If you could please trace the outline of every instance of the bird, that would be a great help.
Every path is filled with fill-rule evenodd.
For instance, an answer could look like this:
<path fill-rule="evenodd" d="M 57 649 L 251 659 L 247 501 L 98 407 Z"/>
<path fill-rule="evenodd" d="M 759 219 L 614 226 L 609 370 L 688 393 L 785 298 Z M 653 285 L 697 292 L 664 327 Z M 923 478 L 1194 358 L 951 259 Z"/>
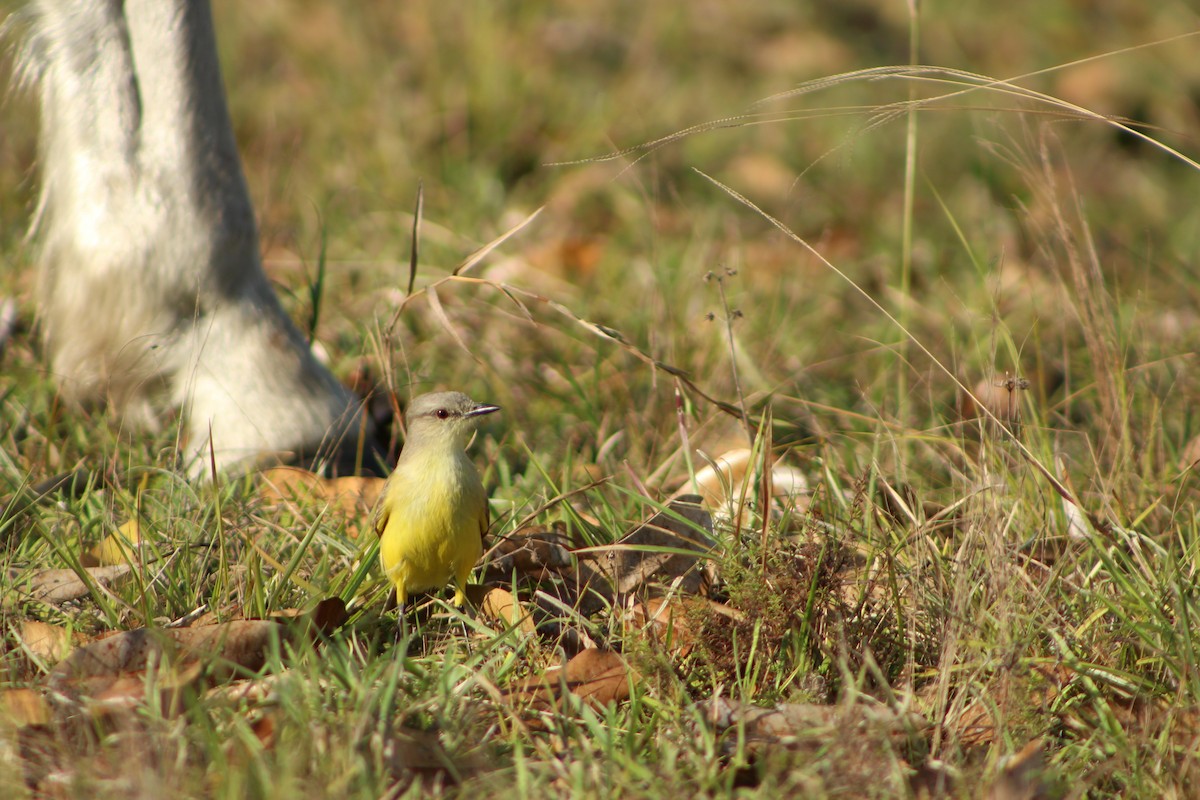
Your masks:
<path fill-rule="evenodd" d="M 380 562 L 384 573 L 393 585 L 402 615 L 408 598 L 412 593 L 442 588 L 452 580 L 455 584 L 454 605 L 461 607 L 466 599 L 464 590 L 471 571 L 483 552 L 483 538 L 490 525 L 488 497 L 478 472 L 465 451 L 481 417 L 500 410 L 499 406 L 475 401 L 459 391 L 447 391 L 421 394 L 412 400 L 407 411 L 407 437 L 396 466 L 385 483 L 375 512 L 374 527 L 380 538 Z"/>

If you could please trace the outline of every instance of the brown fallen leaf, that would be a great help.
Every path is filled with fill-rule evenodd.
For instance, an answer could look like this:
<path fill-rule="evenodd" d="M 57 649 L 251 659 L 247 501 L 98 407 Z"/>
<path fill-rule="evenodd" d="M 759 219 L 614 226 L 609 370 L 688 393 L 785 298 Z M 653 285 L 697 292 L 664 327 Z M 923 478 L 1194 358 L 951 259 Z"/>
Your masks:
<path fill-rule="evenodd" d="M 346 604 L 337 596 L 318 603 L 310 612 L 268 620 L 234 620 L 213 625 L 195 625 L 191 627 L 147 628 L 120 632 L 79 647 L 50 671 L 49 684 L 53 687 L 89 681 L 88 693 L 101 692 L 107 681 L 117 681 L 151 666 L 173 669 L 183 675 L 197 665 L 211 685 L 220 684 L 241 673 L 256 673 L 265 666 L 267 657 L 285 640 L 332 632 L 348 618 Z"/>
<path fill-rule="evenodd" d="M 561 679 L 570 692 L 596 705 L 608 704 L 627 699 L 630 695 L 631 681 L 641 680 L 637 674 L 617 652 L 608 650 L 589 649 L 581 652 L 571 659 L 564 668 L 560 667 L 547 671 L 545 678 L 548 682 Z"/>
<path fill-rule="evenodd" d="M 314 631 L 322 635 L 328 636 L 341 627 L 347 622 L 350 616 L 345 601 L 338 597 L 332 597 L 320 601 L 309 613 L 308 621 Z"/>
<path fill-rule="evenodd" d="M 167 717 L 177 717 L 203 692 L 209 681 L 204 674 L 204 665 L 196 660 L 176 667 L 156 668 L 151 675 L 145 670 L 134 670 L 113 675 L 99 675 L 76 679 L 58 686 L 59 698 L 68 698 L 73 702 L 65 705 L 81 706 L 94 721 L 111 726 L 115 723 L 133 720 L 141 708 L 152 698 L 154 707 Z"/>
<path fill-rule="evenodd" d="M 528 709 L 543 711 L 558 707 L 566 693 L 572 694 L 597 707 L 627 699 L 630 695 L 631 684 L 641 681 L 640 676 L 618 652 L 608 650 L 586 649 L 570 659 L 565 666 L 552 667 L 539 676 L 523 681 L 505 693 L 506 698 L 515 705 Z"/>
<path fill-rule="evenodd" d="M 66 602 L 89 595 L 93 585 L 106 587 L 131 573 L 132 567 L 128 564 L 85 568 L 81 570 L 87 580 L 74 570 L 68 569 L 25 570 L 9 569 L 7 574 L 15 590 L 38 601 L 54 604 Z"/>
<path fill-rule="evenodd" d="M 575 602 L 576 594 L 562 583 L 548 583 L 533 592 L 531 596 L 521 596 L 515 600 L 522 615 L 520 625 L 522 631 L 536 633 L 544 639 L 553 642 L 555 648 L 560 648 L 569 656 L 596 645 L 583 629 L 572 624 L 570 612 Z M 465 591 L 470 606 L 480 610 L 486 616 L 507 625 L 511 624 L 515 610 L 504 611 L 507 600 L 502 594 L 492 599 L 497 605 L 491 609 L 483 609 L 484 604 L 491 592 L 498 589 L 511 596 L 511 592 L 503 586 L 469 584 Z"/>
<path fill-rule="evenodd" d="M 332 511 L 346 520 L 346 528 L 348 535 L 356 537 L 364 527 L 369 527 L 369 521 L 385 482 L 384 478 L 351 476 L 336 478 L 325 478 L 310 471 L 294 467 L 278 467 L 262 471 L 258 477 L 260 498 L 269 503 L 327 504 Z"/>
<path fill-rule="evenodd" d="M 274 747 L 278 727 L 277 718 L 281 713 L 279 709 L 268 709 L 251 721 L 250 726 L 253 733 L 263 748 L 268 750 Z"/>
<path fill-rule="evenodd" d="M 639 628 L 657 646 L 677 657 L 684 657 L 690 653 L 698 639 L 696 623 L 703 615 L 716 613 L 740 622 L 745 616 L 733 608 L 704 597 L 684 595 L 674 595 L 669 597 L 655 597 L 633 606 L 629 612 L 630 622 Z"/>
<path fill-rule="evenodd" d="M 630 532 L 614 545 L 589 549 L 578 553 L 581 582 L 610 602 L 619 602 L 622 597 L 655 584 L 672 587 L 686 594 L 705 594 L 714 579 L 712 563 L 707 556 L 716 548 L 711 514 L 699 505 L 701 497 L 686 495 L 671 502 L 667 511 L 660 512 Z"/>
<path fill-rule="evenodd" d="M 170 628 L 199 628 L 236 621 L 265 619 L 285 624 L 295 631 L 303 631 L 310 635 L 326 635 L 333 632 L 348 620 L 349 613 L 344 601 L 337 597 L 332 597 L 318 602 L 313 608 L 307 609 L 294 608 L 273 610 L 264 617 L 246 616 L 242 607 L 236 604 L 222 609 L 210 609 L 166 626 Z"/>
<path fill-rule="evenodd" d="M 275 611 L 268 615 L 269 620 L 287 623 L 293 630 L 307 632 L 310 636 L 320 635 L 327 636 L 343 626 L 350 616 L 345 601 L 336 596 L 321 600 L 311 609 L 288 609 Z M 237 614 L 235 619 L 249 619 Z"/>
<path fill-rule="evenodd" d="M 58 662 L 68 654 L 73 646 L 71 634 L 65 628 L 35 620 L 23 620 L 11 623 L 3 643 L 0 647 L 0 652 L 7 654 L 19 651 L 28 657 L 52 664 Z"/>
<path fill-rule="evenodd" d="M 261 670 L 276 642 L 290 638 L 290 628 L 273 621 L 257 620 L 244 620 L 199 628 L 179 629 L 172 631 L 172 636 L 187 658 L 212 659 L 222 667 L 220 674 L 236 674 L 235 666 L 254 673 Z"/>
<path fill-rule="evenodd" d="M 215 681 L 236 673 L 237 668 L 253 672 L 262 669 L 275 643 L 288 638 L 289 628 L 275 621 L 243 620 L 214 625 L 172 629 L 144 628 L 124 632 L 92 642 L 77 649 L 50 672 L 49 680 L 51 687 L 86 678 L 114 677 L 144 669 L 153 661 L 157 664 L 183 664 L 198 662 L 212 666 L 210 673 Z"/>
<path fill-rule="evenodd" d="M 30 688 L 13 688 L 0 691 L 0 718 L 18 728 L 48 724 L 52 718 L 52 710 L 43 693 Z"/>
<path fill-rule="evenodd" d="M 506 589 L 495 587 L 487 590 L 478 606 L 481 613 L 485 616 L 497 621 L 506 626 L 519 627 L 522 632 L 529 634 L 536 634 L 536 626 L 532 614 L 525 610 L 517 599 Z"/>
<path fill-rule="evenodd" d="M 557 523 L 551 528 L 544 526 L 526 526 L 499 539 L 488 553 L 486 569 L 500 578 L 508 577 L 515 573 L 521 577 L 528 577 L 536 581 L 546 580 L 552 574 L 569 574 L 573 569 L 575 561 L 570 549 L 572 544 L 566 532 L 564 523 Z"/>
<path fill-rule="evenodd" d="M 47 681 L 58 715 L 65 720 L 82 716 L 105 729 L 123 729 L 135 724 L 140 711 L 148 702 L 168 717 L 182 713 L 209 688 L 245 671 L 257 672 L 288 633 L 288 626 L 269 621 L 238 621 L 224 624 L 181 629 L 141 629 L 119 633 L 80 647 L 51 671 Z"/>

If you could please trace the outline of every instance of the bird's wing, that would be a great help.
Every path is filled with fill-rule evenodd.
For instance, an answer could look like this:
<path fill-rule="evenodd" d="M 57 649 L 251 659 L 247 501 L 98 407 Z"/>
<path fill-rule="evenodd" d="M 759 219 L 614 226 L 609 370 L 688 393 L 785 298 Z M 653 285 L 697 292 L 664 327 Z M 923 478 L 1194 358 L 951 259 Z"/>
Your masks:
<path fill-rule="evenodd" d="M 378 536 L 382 538 L 384 532 L 390 516 L 390 505 L 387 501 L 390 481 L 385 483 L 378 500 L 373 514 L 372 525 Z"/>
<path fill-rule="evenodd" d="M 481 542 L 484 542 L 486 547 L 486 537 L 490 527 L 490 507 L 485 497 L 485 500 L 479 518 L 480 534 Z"/>

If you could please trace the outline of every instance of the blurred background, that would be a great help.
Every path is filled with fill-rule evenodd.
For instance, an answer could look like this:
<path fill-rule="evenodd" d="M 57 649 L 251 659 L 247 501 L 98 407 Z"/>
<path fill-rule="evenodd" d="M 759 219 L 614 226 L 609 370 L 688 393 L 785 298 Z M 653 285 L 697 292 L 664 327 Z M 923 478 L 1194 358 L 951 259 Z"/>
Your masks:
<path fill-rule="evenodd" d="M 311 317 L 311 292 L 324 250 L 324 298 L 316 331 L 341 376 L 365 353 L 397 391 L 457 383 L 533 417 L 552 406 L 594 427 L 595 416 L 581 409 L 606 400 L 672 425 L 671 397 L 624 352 L 542 307 L 534 326 L 494 287 L 442 288 L 443 317 L 417 302 L 404 311 L 399 338 L 381 335 L 404 294 L 418 181 L 425 196 L 419 287 L 445 275 L 474 250 L 545 204 L 547 211 L 472 274 L 526 288 L 617 331 L 639 348 L 686 371 L 716 396 L 733 397 L 736 360 L 749 398 L 818 402 L 929 427 L 953 417 L 958 390 L 861 293 L 890 309 L 926 348 L 968 383 L 1006 373 L 1029 375 L 1051 425 L 1076 425 L 1095 408 L 1089 362 L 1099 357 L 1079 324 L 1088 314 L 1109 320 L 1112 350 L 1182 413 L 1193 395 L 1177 390 L 1186 373 L 1181 355 L 1199 344 L 1200 173 L 1190 165 L 1112 126 L 1000 91 L 975 91 L 928 104 L 915 119 L 912 227 L 905 226 L 907 117 L 890 104 L 954 92 L 962 83 L 946 71 L 923 80 L 846 78 L 818 91 L 768 100 L 812 80 L 893 64 L 920 63 L 1005 79 L 1100 114 L 1131 120 L 1150 137 L 1195 159 L 1200 149 L 1200 9 L 1183 0 L 1021 0 L 922 4 L 918 19 L 904 0 L 633 2 L 332 2 L 215 0 L 214 11 L 231 112 L 259 219 L 266 265 L 296 319 Z M 0 291 L 19 300 L 23 320 L 32 321 L 33 256 L 22 240 L 35 199 L 36 113 L 30 97 L 10 89 L 0 114 Z M 727 184 L 802 237 L 857 284 L 857 289 L 699 173 Z M 1071 249 L 1107 295 L 1101 308 L 1086 313 Z M 445 328 L 447 321 L 465 341 L 487 343 L 486 366 L 472 361 Z M 1178 412 L 1172 441 L 1183 442 L 1191 422 Z M 720 294 L 704 274 L 731 269 Z M 696 126 L 694 133 L 648 149 L 641 146 Z M 722 320 L 738 309 L 732 343 Z"/>

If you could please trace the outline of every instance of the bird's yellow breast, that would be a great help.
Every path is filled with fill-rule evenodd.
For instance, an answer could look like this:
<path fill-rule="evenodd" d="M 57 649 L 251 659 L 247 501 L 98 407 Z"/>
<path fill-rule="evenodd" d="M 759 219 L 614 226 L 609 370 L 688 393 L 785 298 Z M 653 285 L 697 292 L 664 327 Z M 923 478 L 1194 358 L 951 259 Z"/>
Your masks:
<path fill-rule="evenodd" d="M 411 592 L 441 588 L 453 578 L 460 584 L 455 602 L 461 602 L 461 590 L 471 569 L 482 553 L 482 537 L 487 519 L 486 494 L 477 472 L 465 453 L 442 450 L 401 462 L 386 485 L 381 515 L 380 559 L 384 572 L 395 585 L 401 604 Z"/>

